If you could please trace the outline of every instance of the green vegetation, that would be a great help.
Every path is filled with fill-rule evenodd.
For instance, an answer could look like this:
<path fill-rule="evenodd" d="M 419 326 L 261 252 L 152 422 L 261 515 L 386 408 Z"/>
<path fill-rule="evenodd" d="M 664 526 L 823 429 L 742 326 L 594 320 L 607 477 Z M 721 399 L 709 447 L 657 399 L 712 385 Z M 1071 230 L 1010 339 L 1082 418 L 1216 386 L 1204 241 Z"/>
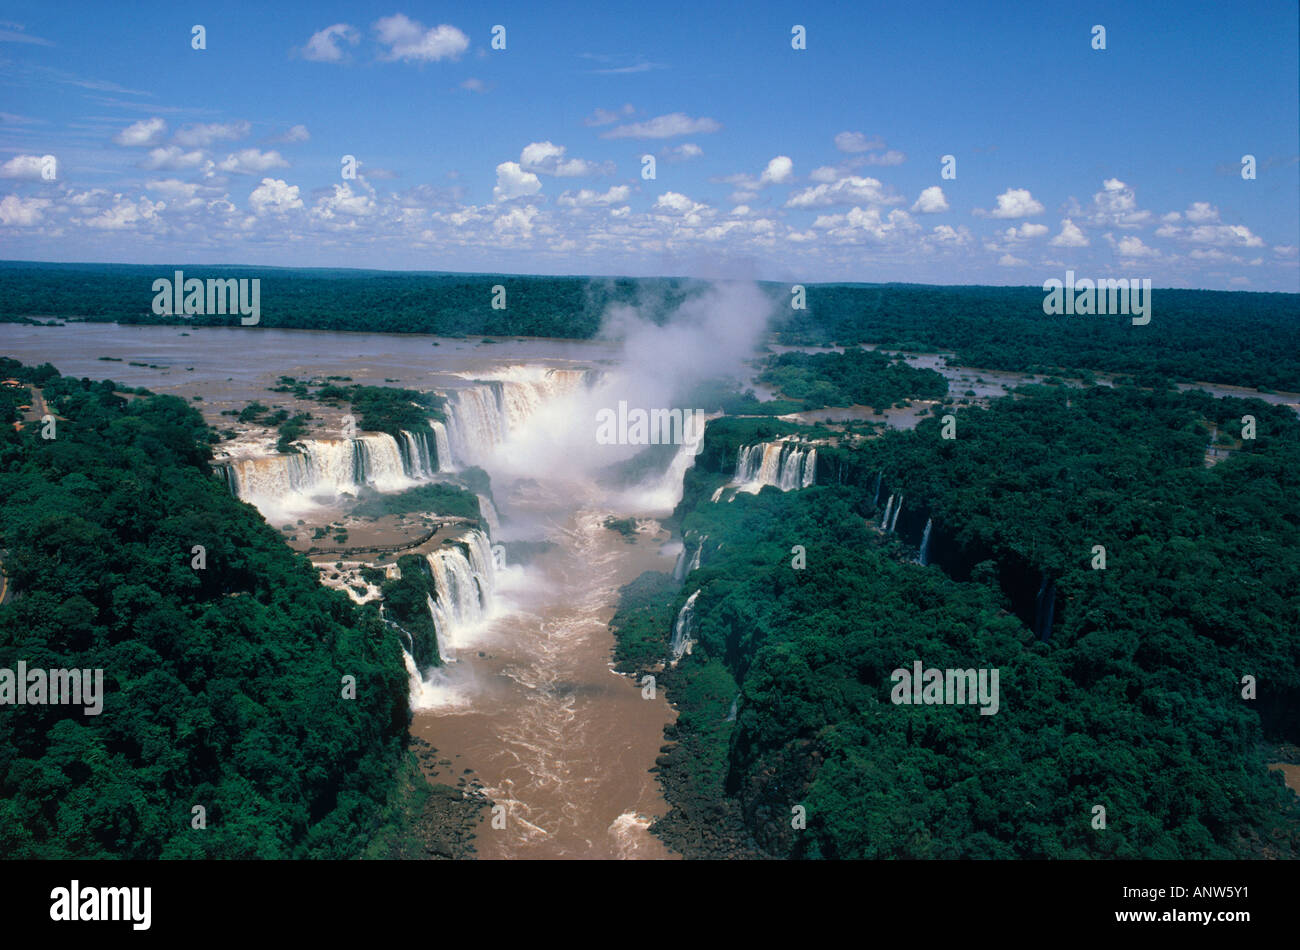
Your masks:
<path fill-rule="evenodd" d="M 689 855 L 735 854 L 750 848 L 779 857 L 1025 857 L 1208 858 L 1300 855 L 1300 803 L 1264 765 L 1264 749 L 1300 734 L 1300 425 L 1289 409 L 1189 392 L 1035 387 L 983 409 L 956 409 L 958 438 L 942 440 L 938 419 L 852 447 L 820 447 L 817 487 L 785 493 L 769 488 L 726 504 L 709 503 L 711 490 L 730 476 L 737 447 L 764 433 L 760 419 L 711 422 L 676 518 L 690 540 L 708 536 L 701 565 L 676 592 L 663 575 L 639 578 L 613 621 L 622 669 L 643 670 L 666 656 L 674 618 L 695 589 L 694 651 L 660 676 L 681 713 L 660 768 L 673 810 L 657 829 Z M 988 717 L 972 705 L 894 705 L 891 672 L 917 660 L 937 668 L 1000 669 L 1000 710 Z M 1237 428 L 1247 412 L 1258 418 L 1258 438 L 1211 469 L 1203 461 L 1212 426 Z M 1036 602 L 1044 577 L 1055 584 L 1055 621 L 1048 635 Z M 876 528 L 889 494 L 905 498 L 895 535 Z M 912 563 L 922 528 L 933 517 L 929 568 Z M 792 805 L 807 808 L 807 830 L 790 829 Z M 1242 699 L 1244 674 L 1258 678 L 1258 698 Z M 1096 803 L 1107 808 L 1107 830 L 1090 826 Z M 1093 570 L 1095 543 L 1106 548 L 1106 569 Z M 806 551 L 806 567 L 793 569 L 791 547 Z M 738 716 L 728 723 L 729 705 L 738 692 Z"/>
<path fill-rule="evenodd" d="M 790 398 L 803 401 L 803 409 L 813 409 L 829 406 L 869 405 L 879 407 L 888 407 L 906 398 L 941 399 L 947 394 L 947 384 L 942 375 L 932 370 L 911 368 L 901 357 L 851 347 L 842 353 L 836 352 L 811 354 L 798 352 L 786 353 L 769 359 L 758 380 Z"/>
<path fill-rule="evenodd" d="M 422 484 L 397 493 L 365 492 L 350 513 L 354 516 L 368 518 L 422 512 L 444 516 L 467 518 L 481 520 L 479 500 L 474 493 L 455 485 L 443 483 Z"/>
<path fill-rule="evenodd" d="M 0 852 L 11 858 L 348 858 L 393 833 L 390 794 L 406 763 L 407 685 L 399 643 L 372 608 L 357 608 L 341 593 L 323 588 L 308 560 L 294 554 L 251 507 L 233 498 L 210 470 L 206 428 L 198 412 L 174 396 L 122 400 L 111 383 L 58 377 L 51 367 L 19 370 L 7 360 L 3 372 L 40 385 L 59 420 L 56 439 L 42 439 L 34 429 L 0 431 L 0 546 L 10 591 L 0 609 L 0 667 L 103 669 L 105 696 L 101 715 L 85 716 L 80 705 L 7 706 L 0 717 Z M 207 830 L 190 829 L 195 804 L 206 807 Z M 356 699 L 343 699 L 343 676 L 356 677 Z M 205 567 L 192 568 L 195 544 L 205 548 Z"/>

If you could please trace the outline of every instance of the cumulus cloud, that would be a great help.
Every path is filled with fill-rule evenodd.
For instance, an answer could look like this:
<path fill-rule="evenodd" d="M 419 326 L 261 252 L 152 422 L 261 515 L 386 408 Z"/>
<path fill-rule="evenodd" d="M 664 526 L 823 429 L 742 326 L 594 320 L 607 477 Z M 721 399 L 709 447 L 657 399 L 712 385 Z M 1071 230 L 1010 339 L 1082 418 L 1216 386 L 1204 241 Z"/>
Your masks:
<path fill-rule="evenodd" d="M 312 35 L 301 51 L 302 58 L 312 61 L 337 63 L 344 60 L 345 54 L 339 42 L 344 42 L 354 46 L 359 42 L 360 35 L 358 30 L 346 23 L 338 23 L 320 30 Z"/>
<path fill-rule="evenodd" d="M 1050 229 L 1045 225 L 1033 223 L 1025 223 L 1018 228 L 1014 226 L 1005 230 L 1002 235 L 1011 241 L 1022 241 L 1046 235 Z"/>
<path fill-rule="evenodd" d="M 659 156 L 670 163 L 685 162 L 703 155 L 703 149 L 695 143 L 683 143 L 679 145 L 666 147 L 659 152 Z"/>
<path fill-rule="evenodd" d="M 919 231 L 919 227 L 905 210 L 895 209 L 882 216 L 880 209 L 875 207 L 863 208 L 856 206 L 844 214 L 820 215 L 814 220 L 812 228 L 825 230 L 829 239 L 845 243 L 857 243 L 863 236 L 879 243 L 894 241 L 909 233 Z"/>
<path fill-rule="evenodd" d="M 252 129 L 249 122 L 241 120 L 236 122 L 187 125 L 174 134 L 173 139 L 176 143 L 184 147 L 206 147 L 218 141 L 237 140 L 246 137 Z"/>
<path fill-rule="evenodd" d="M 759 185 L 781 184 L 789 180 L 792 174 L 793 162 L 788 156 L 780 155 L 770 160 L 759 179 Z"/>
<path fill-rule="evenodd" d="M 1107 237 L 1112 243 L 1120 257 L 1133 259 L 1158 256 L 1158 251 L 1146 245 L 1136 235 L 1128 235 L 1115 242 L 1108 234 Z"/>
<path fill-rule="evenodd" d="M 1186 210 L 1186 217 L 1189 222 L 1196 223 L 1214 222 L 1219 220 L 1219 213 L 1218 209 L 1212 206 L 1207 202 L 1195 202 Z"/>
<path fill-rule="evenodd" d="M 375 202 L 372 196 L 368 194 L 354 193 L 347 183 L 333 185 L 330 193 L 317 201 L 312 213 L 322 219 L 329 220 L 340 216 L 348 218 L 362 217 L 371 214 L 375 209 Z"/>
<path fill-rule="evenodd" d="M 262 178 L 261 184 L 250 193 L 249 204 L 254 213 L 260 216 L 270 212 L 280 213 L 304 207 L 299 195 L 299 186 L 289 186 L 283 179 Z"/>
<path fill-rule="evenodd" d="M 566 158 L 566 148 L 548 141 L 531 143 L 522 149 L 519 165 L 524 171 L 560 177 L 589 177 L 604 174 L 611 174 L 614 169 L 613 164 L 608 162 L 599 164 L 578 158 Z"/>
<path fill-rule="evenodd" d="M 260 152 L 256 149 L 249 148 L 229 155 L 216 166 L 223 172 L 241 174 L 258 174 L 276 168 L 288 167 L 289 163 L 282 158 L 278 151 Z"/>
<path fill-rule="evenodd" d="M 7 195 L 0 203 L 0 224 L 7 226 L 25 227 L 40 223 L 43 216 L 43 210 L 51 204 L 51 200 L 38 198 L 21 198 L 16 195 Z"/>
<path fill-rule="evenodd" d="M 1123 228 L 1139 227 L 1149 222 L 1152 217 L 1151 212 L 1138 209 L 1134 190 L 1120 180 L 1112 178 L 1104 180 L 1102 191 L 1094 194 L 1089 219 L 1095 226 L 1115 226 Z"/>
<path fill-rule="evenodd" d="M 790 196 L 785 203 L 786 208 L 804 208 L 866 202 L 873 204 L 899 204 L 902 199 L 888 191 L 879 180 L 868 177 L 850 176 L 831 183 L 824 183 L 805 189 Z"/>
<path fill-rule="evenodd" d="M 1005 219 L 1031 217 L 1042 213 L 1046 210 L 1043 205 L 1033 198 L 1029 190 L 1012 188 L 997 197 L 997 206 L 990 211 L 976 210 L 976 214 Z"/>
<path fill-rule="evenodd" d="M 856 153 L 885 148 L 885 142 L 878 138 L 868 139 L 862 132 L 845 131 L 837 134 L 834 139 L 836 147 L 842 152 L 849 153 Z"/>
<path fill-rule="evenodd" d="M 31 155 L 16 155 L 0 167 L 0 178 L 6 178 L 32 180 L 42 180 L 43 156 Z"/>
<path fill-rule="evenodd" d="M 921 193 L 911 209 L 914 213 L 938 213 L 948 211 L 949 206 L 941 187 L 936 185 L 925 188 Z"/>
<path fill-rule="evenodd" d="M 429 29 L 401 13 L 379 19 L 374 25 L 379 41 L 389 49 L 380 57 L 390 61 L 396 60 L 422 62 L 457 58 L 469 47 L 469 39 L 462 31 L 451 25 L 443 24 Z"/>
<path fill-rule="evenodd" d="M 1009 253 L 1004 253 L 998 260 L 998 265 L 1004 267 L 1016 267 L 1025 266 L 1027 262 L 1024 260 L 1016 257 Z"/>
<path fill-rule="evenodd" d="M 721 125 L 712 118 L 691 118 L 682 112 L 658 116 L 647 121 L 618 126 L 602 134 L 602 137 L 612 139 L 632 138 L 639 139 L 659 139 L 691 134 L 713 133 L 721 129 Z"/>
<path fill-rule="evenodd" d="M 136 201 L 125 199 L 120 194 L 114 196 L 113 206 L 104 210 L 99 214 L 79 221 L 85 226 L 101 230 L 122 230 L 132 228 L 142 222 L 156 219 L 158 214 L 167 207 L 166 202 L 153 202 L 146 198 L 142 197 Z"/>
<path fill-rule="evenodd" d="M 1080 228 L 1069 218 L 1061 220 L 1061 230 L 1059 234 L 1052 238 L 1049 244 L 1053 246 L 1064 247 L 1084 247 L 1089 245 L 1089 241 Z"/>
<path fill-rule="evenodd" d="M 116 135 L 113 140 L 116 144 L 128 147 L 146 147 L 156 145 L 160 143 L 166 131 L 166 123 L 162 118 L 153 117 L 148 119 L 138 121 L 128 126 Z"/>
<path fill-rule="evenodd" d="M 504 162 L 496 166 L 497 182 L 493 190 L 494 200 L 498 202 L 538 193 L 541 189 L 541 182 L 536 174 L 523 170 L 519 164 L 514 162 Z"/>
<path fill-rule="evenodd" d="M 176 145 L 170 145 L 163 147 L 155 148 L 151 150 L 146 158 L 140 163 L 140 167 L 147 170 L 180 170 L 198 167 L 204 160 L 204 153 L 200 150 L 186 152 Z"/>
<path fill-rule="evenodd" d="M 310 138 L 310 134 L 305 125 L 299 124 L 293 126 L 283 134 L 271 140 L 278 143 L 286 143 L 288 144 L 308 141 Z"/>
<path fill-rule="evenodd" d="M 603 193 L 589 189 L 582 189 L 575 193 L 565 192 L 557 200 L 557 204 L 561 206 L 580 208 L 606 206 L 627 201 L 631 188 L 627 185 L 619 185 L 612 187 Z"/>

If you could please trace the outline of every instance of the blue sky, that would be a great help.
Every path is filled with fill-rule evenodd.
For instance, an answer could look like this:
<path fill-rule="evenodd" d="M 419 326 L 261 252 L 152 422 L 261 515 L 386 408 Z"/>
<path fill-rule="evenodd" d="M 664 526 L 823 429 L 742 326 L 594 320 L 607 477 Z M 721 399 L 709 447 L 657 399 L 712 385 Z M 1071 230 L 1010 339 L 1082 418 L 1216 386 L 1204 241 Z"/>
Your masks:
<path fill-rule="evenodd" d="M 0 21 L 0 257 L 31 260 L 255 264 L 532 273 L 721 274 L 807 282 L 829 280 L 1034 284 L 1062 275 L 1150 277 L 1157 286 L 1300 291 L 1300 76 L 1296 3 L 889 4 L 497 4 L 364 4 L 82 5 L 10 0 Z M 806 49 L 791 48 L 793 25 L 806 27 Z M 1106 50 L 1092 49 L 1094 24 L 1106 27 Z M 192 49 L 193 25 L 206 28 L 206 50 Z M 941 156 L 955 157 L 956 178 L 941 178 Z M 1255 156 L 1257 178 L 1242 179 L 1244 154 Z M 356 177 L 343 178 L 343 155 L 359 160 Z M 490 48 L 496 24 L 505 27 L 505 50 Z M 642 177 L 643 155 L 655 156 L 655 178 Z"/>

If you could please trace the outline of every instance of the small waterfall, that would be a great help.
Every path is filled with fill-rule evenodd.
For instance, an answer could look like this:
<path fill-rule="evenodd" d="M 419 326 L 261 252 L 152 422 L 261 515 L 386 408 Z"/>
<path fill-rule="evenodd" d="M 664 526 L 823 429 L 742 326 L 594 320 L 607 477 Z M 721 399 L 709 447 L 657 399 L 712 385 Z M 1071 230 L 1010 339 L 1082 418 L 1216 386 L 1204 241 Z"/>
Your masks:
<path fill-rule="evenodd" d="M 902 507 L 904 496 L 900 495 L 889 526 L 889 532 L 892 533 L 895 531 L 896 523 Z"/>
<path fill-rule="evenodd" d="M 895 496 L 892 492 L 888 499 L 881 522 L 880 527 L 882 531 L 888 530 L 890 521 L 890 516 L 894 501 Z"/>
<path fill-rule="evenodd" d="M 817 452 L 815 448 L 810 448 L 804 460 L 803 470 L 803 475 L 801 487 L 810 487 L 815 484 L 817 457 Z"/>
<path fill-rule="evenodd" d="M 682 582 L 689 573 L 700 567 L 703 547 L 704 543 L 707 539 L 707 535 L 703 535 L 700 539 L 693 555 L 688 560 L 687 555 L 688 548 L 684 539 L 683 544 L 683 549 L 679 554 L 674 567 L 673 576 L 675 581 Z"/>
<path fill-rule="evenodd" d="M 689 639 L 690 629 L 694 616 L 695 603 L 701 591 L 696 590 L 689 597 L 679 612 L 675 622 L 673 635 L 671 643 L 671 649 L 674 665 L 689 648 L 692 641 Z"/>
<path fill-rule="evenodd" d="M 730 706 L 728 714 L 723 721 L 726 722 L 735 722 L 738 710 L 738 705 L 739 693 L 733 699 Z"/>
<path fill-rule="evenodd" d="M 878 507 L 878 505 L 881 488 L 883 472 L 878 472 L 878 473 L 875 485 L 875 491 L 873 501 L 873 507 Z"/>
<path fill-rule="evenodd" d="M 928 518 L 923 531 L 917 561 L 918 564 L 925 566 L 928 564 L 928 550 L 932 528 L 932 518 Z"/>
<path fill-rule="evenodd" d="M 350 440 L 309 439 L 293 443 L 297 452 L 225 460 L 227 478 L 238 497 L 260 507 L 276 508 L 292 501 L 304 502 L 314 497 L 353 494 L 359 486 L 370 485 L 382 491 L 400 490 L 414 483 L 409 470 L 428 471 L 427 440 L 422 447 L 419 437 L 403 432 L 404 446 L 388 433 L 369 433 Z"/>
<path fill-rule="evenodd" d="M 434 474 L 436 468 L 431 457 L 428 434 L 424 432 L 410 432 L 403 429 L 400 433 L 402 440 L 400 447 L 404 472 L 408 478 L 419 480 L 427 480 Z"/>
<path fill-rule="evenodd" d="M 441 472 L 447 472 L 454 471 L 450 446 L 446 427 L 442 422 L 435 420 L 430 420 L 429 424 L 434 434 L 436 454 L 437 470 Z"/>
<path fill-rule="evenodd" d="M 500 531 L 499 515 L 491 499 L 487 495 L 479 494 L 476 496 L 479 502 L 480 512 L 489 530 L 489 537 L 495 538 L 499 537 Z"/>

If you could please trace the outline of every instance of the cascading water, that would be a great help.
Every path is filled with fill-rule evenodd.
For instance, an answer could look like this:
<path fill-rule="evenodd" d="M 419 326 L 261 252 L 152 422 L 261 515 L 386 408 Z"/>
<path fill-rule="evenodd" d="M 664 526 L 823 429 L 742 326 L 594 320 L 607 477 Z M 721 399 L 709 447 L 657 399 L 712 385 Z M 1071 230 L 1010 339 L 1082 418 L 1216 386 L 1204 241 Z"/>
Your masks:
<path fill-rule="evenodd" d="M 883 472 L 878 472 L 875 487 L 875 491 L 873 501 L 873 507 L 878 506 L 882 482 Z"/>
<path fill-rule="evenodd" d="M 437 420 L 430 420 L 429 424 L 434 434 L 437 465 L 437 471 L 446 472 L 454 471 L 451 449 L 446 427 L 443 423 Z"/>
<path fill-rule="evenodd" d="M 925 566 L 928 564 L 928 550 L 932 528 L 932 518 L 928 518 L 922 535 L 917 561 L 918 564 Z"/>
<path fill-rule="evenodd" d="M 778 441 L 739 447 L 736 467 L 730 487 L 749 493 L 757 493 L 767 484 L 786 492 L 815 485 L 817 450 L 796 442 Z M 726 485 L 714 492 L 712 500 L 718 502 Z"/>
<path fill-rule="evenodd" d="M 479 384 L 451 392 L 448 399 L 446 432 L 449 445 L 449 464 L 476 464 L 482 462 L 492 451 L 532 417 L 547 401 L 576 392 L 586 384 L 590 374 L 585 370 L 548 369 L 543 367 L 514 367 L 501 374 L 501 378 L 484 380 Z"/>
<path fill-rule="evenodd" d="M 895 495 L 891 493 L 888 498 L 880 526 L 881 531 L 886 531 L 889 527 L 891 511 L 894 504 Z"/>
<path fill-rule="evenodd" d="M 889 525 L 889 532 L 892 533 L 895 531 L 897 521 L 902 508 L 903 500 L 904 496 L 900 495 Z"/>
<path fill-rule="evenodd" d="M 689 634 L 694 615 L 695 603 L 701 591 L 697 590 L 691 594 L 679 612 L 675 622 L 673 635 L 670 647 L 674 666 L 688 649 L 690 643 Z"/>
<path fill-rule="evenodd" d="M 491 606 L 496 580 L 490 541 L 485 532 L 475 529 L 468 532 L 459 543 L 449 544 L 425 555 L 434 581 L 436 596 L 429 604 L 436 631 L 440 651 L 445 647 L 454 654 L 456 648 L 455 637 L 462 628 L 483 618 Z"/>
<path fill-rule="evenodd" d="M 478 493 L 477 497 L 482 517 L 488 528 L 489 537 L 496 538 L 500 533 L 500 523 L 498 513 L 491 499 L 486 495 Z"/>

